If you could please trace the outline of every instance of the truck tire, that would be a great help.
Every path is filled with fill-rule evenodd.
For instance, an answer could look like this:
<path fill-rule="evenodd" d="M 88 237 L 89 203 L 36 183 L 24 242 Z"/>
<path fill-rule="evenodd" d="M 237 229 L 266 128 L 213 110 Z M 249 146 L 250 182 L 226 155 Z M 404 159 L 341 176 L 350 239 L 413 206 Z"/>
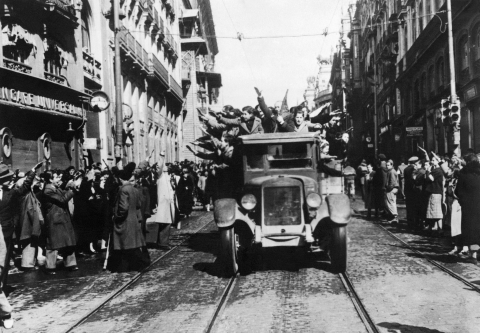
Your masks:
<path fill-rule="evenodd" d="M 221 243 L 220 254 L 225 276 L 229 277 L 233 276 L 237 273 L 238 269 L 238 249 L 234 229 L 233 227 L 230 228 L 220 229 L 220 239 Z"/>
<path fill-rule="evenodd" d="M 334 226 L 333 231 L 330 249 L 330 253 L 331 263 L 335 271 L 339 273 L 345 273 L 347 269 L 347 226 Z"/>

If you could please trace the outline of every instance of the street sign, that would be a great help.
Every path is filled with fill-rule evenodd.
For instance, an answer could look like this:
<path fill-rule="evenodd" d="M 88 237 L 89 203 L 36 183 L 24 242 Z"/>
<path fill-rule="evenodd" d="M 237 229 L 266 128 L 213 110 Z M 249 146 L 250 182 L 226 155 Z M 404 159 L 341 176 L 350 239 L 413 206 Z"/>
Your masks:
<path fill-rule="evenodd" d="M 95 150 L 98 149 L 102 149 L 102 143 L 101 139 L 93 138 L 86 138 L 84 139 L 83 148 L 86 149 L 91 149 Z"/>
<path fill-rule="evenodd" d="M 422 136 L 423 136 L 423 127 L 406 127 L 407 137 Z"/>

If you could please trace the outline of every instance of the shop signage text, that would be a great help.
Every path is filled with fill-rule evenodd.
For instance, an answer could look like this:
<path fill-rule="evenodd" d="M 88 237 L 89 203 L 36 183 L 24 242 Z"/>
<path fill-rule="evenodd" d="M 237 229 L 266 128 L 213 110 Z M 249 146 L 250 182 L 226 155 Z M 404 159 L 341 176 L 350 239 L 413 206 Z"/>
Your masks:
<path fill-rule="evenodd" d="M 416 136 L 423 136 L 423 127 L 406 127 L 407 136 L 409 137 Z"/>
<path fill-rule="evenodd" d="M 70 103 L 52 98 L 37 95 L 30 93 L 4 87 L 0 87 L 0 100 L 4 100 L 21 105 L 55 111 L 63 113 L 75 114 L 81 116 L 81 112 L 79 108 Z"/>

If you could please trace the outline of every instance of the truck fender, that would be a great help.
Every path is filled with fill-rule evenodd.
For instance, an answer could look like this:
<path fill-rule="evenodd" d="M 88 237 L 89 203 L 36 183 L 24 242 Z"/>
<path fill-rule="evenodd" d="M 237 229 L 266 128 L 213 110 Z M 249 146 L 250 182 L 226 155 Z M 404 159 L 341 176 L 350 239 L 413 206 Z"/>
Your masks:
<path fill-rule="evenodd" d="M 230 199 L 219 199 L 215 201 L 214 206 L 214 219 L 216 223 L 219 228 L 225 228 L 233 226 L 236 219 L 237 204 L 235 199 Z"/>
<path fill-rule="evenodd" d="M 346 224 L 350 221 L 351 213 L 350 201 L 348 196 L 344 194 L 331 194 L 326 197 L 326 201 L 329 213 L 330 219 L 333 222 L 337 224 Z"/>

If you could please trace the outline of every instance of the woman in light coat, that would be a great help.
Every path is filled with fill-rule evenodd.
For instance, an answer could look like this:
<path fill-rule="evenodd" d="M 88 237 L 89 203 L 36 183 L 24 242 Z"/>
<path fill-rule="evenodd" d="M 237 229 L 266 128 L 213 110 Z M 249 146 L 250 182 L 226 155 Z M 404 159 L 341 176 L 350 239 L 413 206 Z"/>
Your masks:
<path fill-rule="evenodd" d="M 157 185 L 157 206 L 155 211 L 154 209 L 154 213 L 147 221 L 147 223 L 153 223 L 158 224 L 158 233 L 156 239 L 156 243 L 158 248 L 167 250 L 170 249 L 169 245 L 170 227 L 175 221 L 175 217 L 176 207 L 178 206 L 176 196 L 170 180 L 170 176 L 167 171 L 166 165 L 163 151 L 160 155 L 160 160 L 157 167 L 158 176 Z M 156 232 L 156 228 L 152 229 Z"/>

